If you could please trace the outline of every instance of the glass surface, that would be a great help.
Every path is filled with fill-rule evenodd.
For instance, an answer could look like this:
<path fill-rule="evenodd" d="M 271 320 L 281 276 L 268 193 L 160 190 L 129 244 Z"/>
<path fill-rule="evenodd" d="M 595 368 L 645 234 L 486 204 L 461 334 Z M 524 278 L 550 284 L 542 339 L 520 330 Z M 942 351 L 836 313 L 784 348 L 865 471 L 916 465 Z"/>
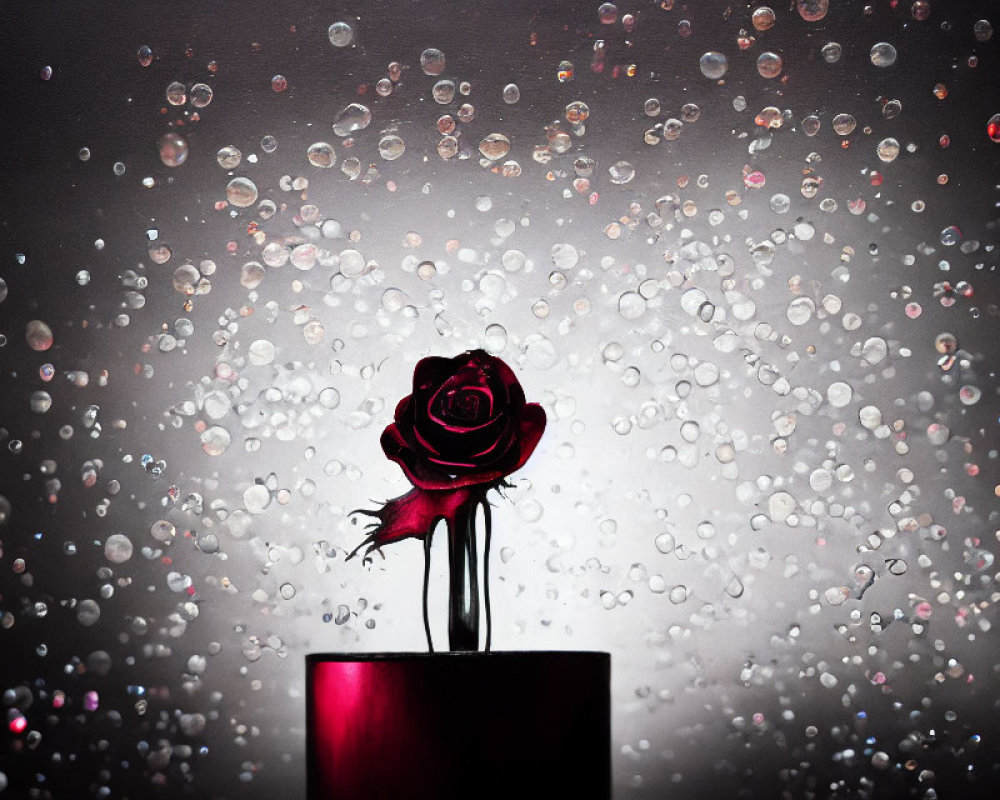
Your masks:
<path fill-rule="evenodd" d="M 305 653 L 422 650 L 422 543 L 404 541 L 367 565 L 345 558 L 364 538 L 363 519 L 350 513 L 404 493 L 410 485 L 378 445 L 419 359 L 481 348 L 504 359 L 550 422 L 531 460 L 493 500 L 492 617 L 495 650 L 610 650 L 616 797 L 943 796 L 986 791 L 997 782 L 997 382 L 997 177 L 1000 173 L 1000 91 L 994 2 L 797 0 L 793 3 L 365 2 L 223 3 L 3 4 L 4 170 L 0 196 L 0 682 L 5 717 L 0 782 L 8 795 L 96 796 L 297 797 L 304 793 Z M 430 603 L 446 616 L 446 553 L 436 536 Z"/>

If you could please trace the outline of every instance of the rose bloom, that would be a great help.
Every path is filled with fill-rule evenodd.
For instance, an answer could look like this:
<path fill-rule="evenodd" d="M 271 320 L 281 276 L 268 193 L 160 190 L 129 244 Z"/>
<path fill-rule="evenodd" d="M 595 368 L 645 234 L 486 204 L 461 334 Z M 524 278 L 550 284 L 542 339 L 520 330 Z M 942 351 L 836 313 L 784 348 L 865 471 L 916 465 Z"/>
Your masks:
<path fill-rule="evenodd" d="M 545 428 L 546 416 L 540 405 L 526 403 L 523 390 L 511 369 L 501 360 L 481 350 L 474 350 L 453 358 L 431 357 L 419 361 L 414 370 L 413 392 L 399 403 L 395 412 L 395 421 L 382 433 L 381 442 L 386 457 L 398 463 L 415 487 L 427 490 L 443 490 L 482 485 L 495 485 L 522 466 L 533 452 Z"/>

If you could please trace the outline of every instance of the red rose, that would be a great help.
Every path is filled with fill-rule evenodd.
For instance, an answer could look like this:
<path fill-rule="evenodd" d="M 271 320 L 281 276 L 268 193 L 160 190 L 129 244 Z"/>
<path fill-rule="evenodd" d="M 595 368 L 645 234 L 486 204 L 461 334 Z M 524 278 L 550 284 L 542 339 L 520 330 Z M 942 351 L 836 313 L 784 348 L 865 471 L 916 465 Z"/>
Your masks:
<path fill-rule="evenodd" d="M 526 403 L 523 390 L 510 368 L 502 360 L 476 349 L 453 358 L 432 357 L 421 360 L 414 369 L 413 393 L 397 405 L 394 422 L 385 429 L 380 441 L 386 456 L 399 464 L 415 487 L 426 490 L 452 490 L 471 486 L 495 484 L 524 464 L 535 448 L 545 428 L 546 416 L 540 405 Z"/>
<path fill-rule="evenodd" d="M 381 444 L 387 457 L 399 464 L 415 487 L 402 496 L 387 501 L 379 510 L 357 510 L 377 520 L 368 526 L 369 533 L 348 558 L 365 548 L 365 559 L 385 545 L 410 537 L 424 538 L 425 563 L 423 601 L 424 622 L 429 648 L 433 652 L 427 603 L 432 534 L 440 521 L 446 522 L 449 540 L 449 645 L 452 650 L 476 650 L 479 645 L 479 615 L 476 531 L 477 510 L 481 509 L 485 527 L 484 590 L 487 629 L 485 649 L 491 648 L 488 569 L 491 532 L 489 490 L 505 485 L 505 477 L 523 466 L 537 445 L 545 429 L 546 417 L 541 405 L 526 403 L 523 390 L 507 364 L 479 349 L 452 358 L 432 357 L 421 360 L 414 369 L 413 391 L 396 406 L 395 421 L 382 433 Z"/>

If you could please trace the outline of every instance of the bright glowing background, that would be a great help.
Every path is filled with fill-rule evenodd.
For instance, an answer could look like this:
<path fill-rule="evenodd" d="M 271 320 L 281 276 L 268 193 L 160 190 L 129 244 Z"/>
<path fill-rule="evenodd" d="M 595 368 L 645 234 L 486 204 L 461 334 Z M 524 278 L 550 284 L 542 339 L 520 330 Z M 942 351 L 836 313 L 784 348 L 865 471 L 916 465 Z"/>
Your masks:
<path fill-rule="evenodd" d="M 2 642 L 6 764 L 12 797 L 36 785 L 139 792 L 150 781 L 166 795 L 268 797 L 302 792 L 305 652 L 421 650 L 419 543 L 395 546 L 369 570 L 343 559 L 363 535 L 346 513 L 409 488 L 377 444 L 418 358 L 483 346 L 506 360 L 551 419 L 545 439 L 494 514 L 494 645 L 500 649 L 609 649 L 613 654 L 616 793 L 623 797 L 736 796 L 743 788 L 765 798 L 844 782 L 845 791 L 913 792 L 971 778 L 970 792 L 995 783 L 996 384 L 990 355 L 997 324 L 994 183 L 1000 164 L 986 124 L 998 111 L 996 39 L 980 24 L 991 3 L 943 7 L 838 2 L 816 23 L 777 3 L 773 28 L 755 29 L 750 7 L 715 2 L 621 5 L 602 22 L 597 3 L 352 3 L 342 6 L 222 3 L 197 11 L 151 4 L 90 10 L 5 6 L 0 16 L 19 35 L 4 49 L 6 166 L 0 232 L 2 415 Z M 252 290 L 245 265 L 312 242 L 316 258 L 270 267 Z M 348 144 L 330 126 L 350 102 L 368 105 L 372 122 Z M 228 181 L 252 178 L 260 196 L 248 209 L 225 205 Z M 186 139 L 189 155 L 179 167 L 161 162 L 158 140 L 170 131 Z M 478 145 L 492 132 L 511 139 L 510 156 L 483 165 Z M 438 117 L 455 116 L 460 154 L 441 159 Z M 698 62 L 710 50 L 729 58 L 723 81 L 706 78 Z M 207 260 L 211 290 L 187 297 L 190 269 Z M 313 142 L 331 143 L 337 163 L 325 170 L 306 159 Z M 432 97 L 438 79 L 471 83 L 446 106 Z M 421 70 L 421 52 L 435 46 L 447 57 L 440 77 Z M 782 74 L 763 78 L 756 62 L 768 50 L 783 56 Z M 870 50 L 881 41 L 896 47 L 896 64 L 875 67 Z M 343 20 L 355 31 L 347 47 L 332 46 L 327 28 Z M 52 328 L 51 350 L 24 334 L 32 319 Z M 223 170 L 216 154 L 230 144 L 243 152 L 239 166 Z M 402 70 L 387 97 L 375 91 L 395 60 Z M 565 118 L 575 100 L 590 108 L 582 128 Z M 390 134 L 406 142 L 400 159 L 383 158 Z M 196 83 L 212 86 L 212 102 L 195 109 Z M 185 85 L 185 104 L 166 102 L 171 82 Z M 892 162 L 877 153 L 888 137 L 901 146 Z M 852 115 L 857 127 L 838 135 L 836 115 Z M 835 64 L 821 50 L 832 41 L 842 46 Z M 573 80 L 559 81 L 560 62 L 572 62 Z M 661 137 L 687 114 L 678 138 Z M 262 220 L 260 200 L 279 209 Z"/>

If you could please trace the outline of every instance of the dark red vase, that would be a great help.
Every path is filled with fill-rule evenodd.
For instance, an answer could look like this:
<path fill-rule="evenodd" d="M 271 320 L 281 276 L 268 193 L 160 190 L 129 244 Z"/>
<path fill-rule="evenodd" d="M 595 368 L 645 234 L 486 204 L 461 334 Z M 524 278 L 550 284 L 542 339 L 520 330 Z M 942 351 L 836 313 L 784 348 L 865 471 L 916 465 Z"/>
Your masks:
<path fill-rule="evenodd" d="M 376 798 L 602 798 L 611 797 L 610 730 L 610 654 L 597 652 L 451 652 L 390 654 L 315 654 L 307 656 L 307 746 L 308 796 L 310 800 L 372 800 Z"/>

